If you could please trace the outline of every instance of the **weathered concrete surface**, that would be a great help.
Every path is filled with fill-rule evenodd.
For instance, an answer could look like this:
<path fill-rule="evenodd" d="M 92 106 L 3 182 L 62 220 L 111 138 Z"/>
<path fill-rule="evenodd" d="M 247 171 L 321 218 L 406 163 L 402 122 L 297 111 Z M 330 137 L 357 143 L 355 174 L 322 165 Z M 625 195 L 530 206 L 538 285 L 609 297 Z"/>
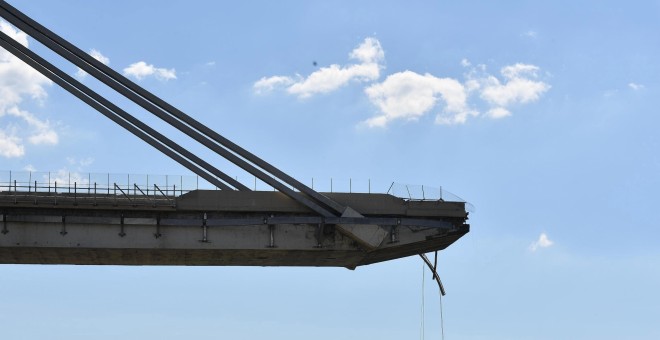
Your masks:
<path fill-rule="evenodd" d="M 348 236 L 370 251 L 375 249 L 382 244 L 385 239 L 390 233 L 379 225 L 369 224 L 337 224 L 336 228 L 341 232 Z M 348 206 L 343 213 L 341 217 L 364 217 L 364 216 Z"/>
<path fill-rule="evenodd" d="M 0 228 L 0 263 L 152 265 L 238 265 L 261 266 L 337 266 L 350 268 L 445 248 L 469 231 L 464 204 L 459 202 L 409 202 L 388 195 L 374 194 L 325 194 L 349 207 L 343 217 L 391 218 L 418 218 L 436 223 L 437 227 L 360 224 L 338 224 L 277 222 L 301 218 L 296 222 L 317 219 L 311 211 L 277 192 L 247 192 L 197 191 L 178 197 L 174 205 L 152 205 L 147 201 L 131 200 L 122 205 L 112 197 L 91 198 L 79 194 L 74 200 L 59 196 L 57 203 L 38 201 L 28 196 L 23 200 L 3 200 L 0 192 L 0 210 L 2 217 Z"/>

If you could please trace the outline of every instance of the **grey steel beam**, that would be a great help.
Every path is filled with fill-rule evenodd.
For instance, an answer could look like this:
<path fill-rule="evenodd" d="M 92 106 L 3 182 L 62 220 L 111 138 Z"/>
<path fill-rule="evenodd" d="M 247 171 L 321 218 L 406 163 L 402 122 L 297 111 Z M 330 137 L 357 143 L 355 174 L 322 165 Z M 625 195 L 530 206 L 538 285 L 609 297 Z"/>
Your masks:
<path fill-rule="evenodd" d="M 75 96 L 141 139 L 146 142 L 219 188 L 227 190 L 233 190 L 228 186 L 219 180 L 181 156 L 182 155 L 200 164 L 208 170 L 219 177 L 225 177 L 232 181 L 235 181 L 199 158 L 157 132 L 108 101 L 68 75 L 32 52 L 2 32 L 0 32 L 0 45 L 14 55 L 25 62 L 39 72 L 56 83 Z M 164 144 L 171 148 L 166 148 Z M 236 184 L 242 186 L 237 181 Z"/>
<path fill-rule="evenodd" d="M 90 56 L 86 53 L 22 13 L 2 0 L 0 6 L 2 16 L 13 24 L 20 28 L 51 49 L 136 103 L 204 145 L 268 184 L 325 216 L 335 215 L 324 208 L 315 206 L 319 202 L 339 214 L 343 212 L 345 207 L 308 187 L 261 159 L 222 136 L 151 93 Z M 247 161 L 254 164 L 313 199 L 315 202 L 308 199 L 251 165 Z M 217 146 L 212 140 L 232 151 Z M 236 157 L 232 152 L 236 153 L 248 161 Z"/>

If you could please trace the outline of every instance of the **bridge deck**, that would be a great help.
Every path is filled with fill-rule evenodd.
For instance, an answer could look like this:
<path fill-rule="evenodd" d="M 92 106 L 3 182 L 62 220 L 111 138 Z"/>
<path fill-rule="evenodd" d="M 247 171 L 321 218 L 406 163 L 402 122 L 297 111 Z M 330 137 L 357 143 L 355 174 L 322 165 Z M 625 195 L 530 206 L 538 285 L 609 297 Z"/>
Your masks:
<path fill-rule="evenodd" d="M 350 268 L 446 248 L 469 231 L 464 202 L 411 201 L 384 194 L 328 193 L 323 194 L 361 213 L 357 215 L 346 214 L 336 218 L 324 218 L 280 192 L 253 192 L 197 190 L 176 197 L 133 195 L 6 192 L 0 192 L 0 210 L 2 217 L 0 236 L 0 263 L 150 265 L 238 265 L 261 266 L 337 266 Z"/>

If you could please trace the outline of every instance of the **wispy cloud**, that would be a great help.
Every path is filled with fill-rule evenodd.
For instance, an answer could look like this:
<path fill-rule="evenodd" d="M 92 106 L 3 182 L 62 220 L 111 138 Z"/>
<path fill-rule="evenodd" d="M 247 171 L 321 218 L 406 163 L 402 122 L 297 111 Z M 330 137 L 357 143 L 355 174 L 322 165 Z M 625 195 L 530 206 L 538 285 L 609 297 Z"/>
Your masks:
<path fill-rule="evenodd" d="M 58 135 L 48 120 L 42 119 L 31 113 L 20 108 L 21 103 L 30 100 L 42 105 L 47 96 L 46 87 L 53 83 L 35 70 L 2 48 L 0 55 L 0 156 L 8 158 L 24 156 L 26 143 L 37 145 L 47 144 L 52 145 L 58 143 Z M 27 35 L 3 21 L 0 21 L 0 30 L 23 45 L 28 46 Z"/>
<path fill-rule="evenodd" d="M 542 81 L 536 80 L 538 76 L 539 67 L 534 65 L 517 63 L 519 64 L 510 65 L 502 68 L 500 72 L 503 77 L 503 81 L 491 75 L 487 75 L 472 80 L 476 81 L 476 87 L 479 91 L 480 97 L 486 101 L 491 107 L 487 113 L 490 118 L 502 118 L 511 115 L 508 109 L 511 105 L 523 104 L 537 101 L 541 95 L 550 89 L 550 85 Z"/>
<path fill-rule="evenodd" d="M 532 243 L 529 247 L 529 250 L 533 252 L 537 251 L 539 249 L 543 248 L 547 248 L 553 245 L 554 243 L 555 242 L 551 241 L 545 233 L 541 233 L 538 239 Z"/>
<path fill-rule="evenodd" d="M 380 71 L 383 67 L 381 64 L 384 58 L 384 52 L 378 40 L 374 38 L 367 38 L 349 54 L 349 59 L 359 62 L 342 66 L 335 64 L 326 67 L 322 67 L 318 70 L 305 77 L 298 75 L 294 77 L 286 76 L 281 76 L 263 77 L 253 85 L 255 93 L 263 93 L 272 91 L 277 88 L 284 87 L 288 93 L 303 98 L 309 97 L 315 94 L 326 93 L 336 90 L 352 81 L 363 82 L 367 82 L 377 80 L 380 76 Z"/>
<path fill-rule="evenodd" d="M 110 59 L 102 54 L 101 52 L 95 49 L 91 49 L 89 53 L 90 56 L 97 60 L 105 65 L 109 65 L 110 63 Z M 78 79 L 82 79 L 86 77 L 87 73 L 81 69 L 79 67 L 75 75 Z"/>
<path fill-rule="evenodd" d="M 140 61 L 132 64 L 123 70 L 124 75 L 133 77 L 139 80 L 152 76 L 159 80 L 165 81 L 177 78 L 175 69 L 158 68 L 151 64 L 147 64 L 145 61 Z"/>
<path fill-rule="evenodd" d="M 376 114 L 361 123 L 369 127 L 384 127 L 396 120 L 415 121 L 428 114 L 435 115 L 435 124 L 464 124 L 471 117 L 483 116 L 488 118 L 499 119 L 513 115 L 510 108 L 536 101 L 552 86 L 539 79 L 540 68 L 535 65 L 520 63 L 505 66 L 500 71 L 500 78 L 488 73 L 486 66 L 482 64 L 475 66 L 467 59 L 462 59 L 459 64 L 468 69 L 463 80 L 447 77 L 441 77 L 428 73 L 421 74 L 410 70 L 389 74 L 382 82 L 377 82 L 386 57 L 379 41 L 374 38 L 367 38 L 349 54 L 349 58 L 361 63 L 342 66 L 335 64 L 323 68 L 306 76 L 278 76 L 264 77 L 254 83 L 253 88 L 256 93 L 263 94 L 282 88 L 289 94 L 304 98 L 320 93 L 329 93 L 352 81 L 367 83 L 364 91 L 368 99 L 378 110 Z"/>
<path fill-rule="evenodd" d="M 629 88 L 630 88 L 636 91 L 644 89 L 645 87 L 644 85 L 631 82 L 628 84 Z"/>
<path fill-rule="evenodd" d="M 532 39 L 536 39 L 538 36 L 538 32 L 537 32 L 533 30 L 529 30 L 521 34 L 524 37 Z"/>

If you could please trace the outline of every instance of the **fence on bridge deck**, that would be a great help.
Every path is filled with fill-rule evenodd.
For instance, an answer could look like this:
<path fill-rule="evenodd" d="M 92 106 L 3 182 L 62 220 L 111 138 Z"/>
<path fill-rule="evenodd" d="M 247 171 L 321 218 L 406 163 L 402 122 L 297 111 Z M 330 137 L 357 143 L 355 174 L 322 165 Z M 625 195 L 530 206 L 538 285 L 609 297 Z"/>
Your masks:
<path fill-rule="evenodd" d="M 95 205 L 102 204 L 140 206 L 174 206 L 176 197 L 197 189 L 218 189 L 197 176 L 157 175 L 113 174 L 85 173 L 60 171 L 56 172 L 14 171 L 0 171 L 0 200 L 14 202 L 31 202 L 35 204 L 80 204 Z M 340 179 L 332 178 L 323 181 L 313 178 L 305 184 L 318 192 L 366 193 L 385 193 L 408 200 L 438 201 L 439 200 L 465 202 L 464 200 L 440 187 L 401 184 L 392 182 L 375 184 L 370 180 Z M 241 180 L 236 178 L 251 189 L 272 192 L 273 188 L 253 177 Z"/>

